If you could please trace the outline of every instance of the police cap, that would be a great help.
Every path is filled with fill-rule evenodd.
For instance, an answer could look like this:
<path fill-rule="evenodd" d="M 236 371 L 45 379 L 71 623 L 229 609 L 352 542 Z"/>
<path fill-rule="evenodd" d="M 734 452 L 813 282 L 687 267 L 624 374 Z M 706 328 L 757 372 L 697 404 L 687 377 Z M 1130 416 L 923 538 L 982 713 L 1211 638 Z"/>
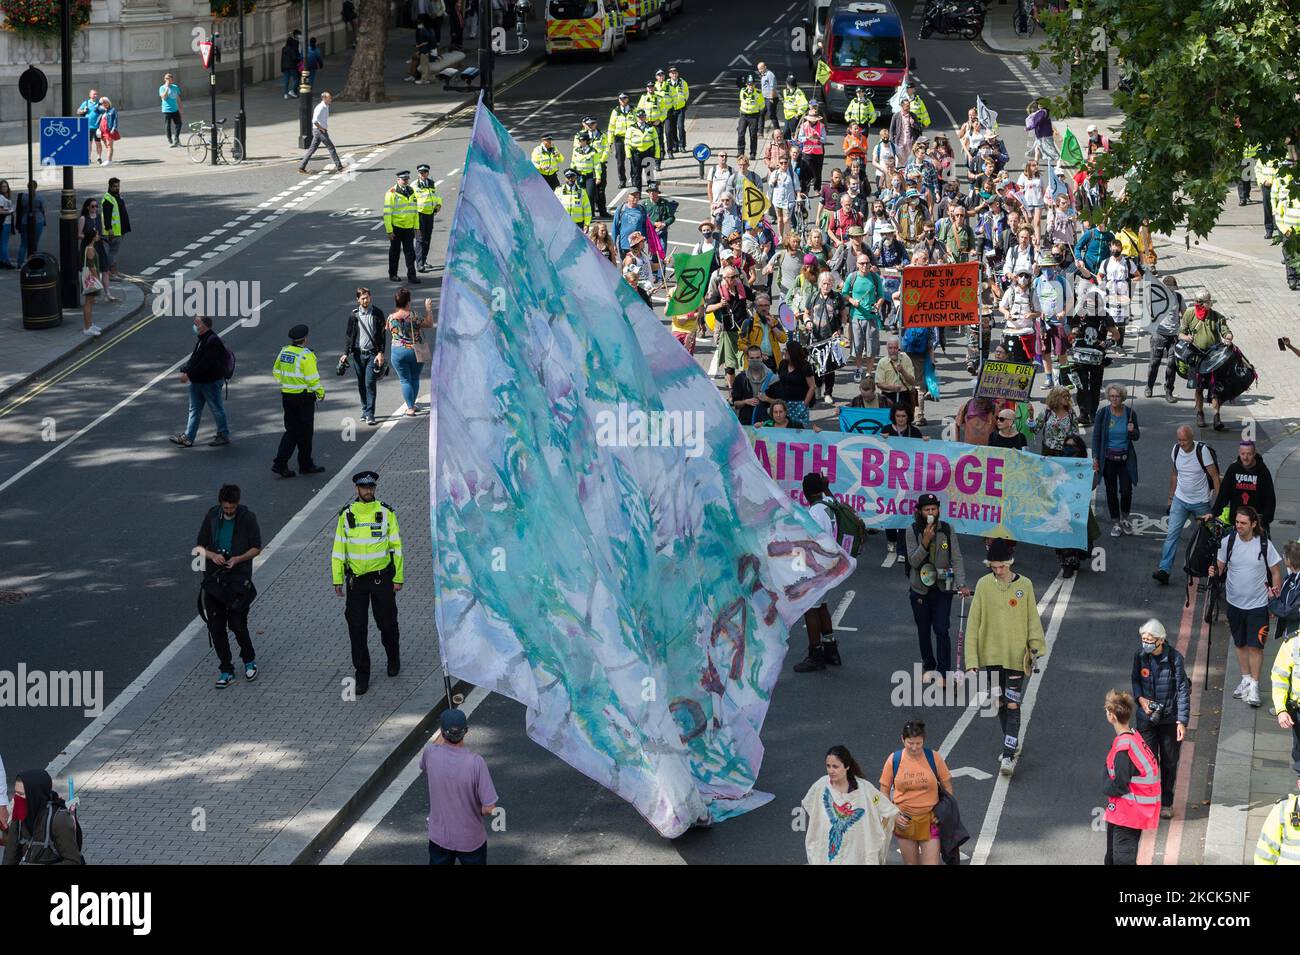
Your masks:
<path fill-rule="evenodd" d="M 409 170 L 401 170 L 396 173 L 396 179 L 410 179 L 410 174 Z"/>
<path fill-rule="evenodd" d="M 582 122 L 584 125 L 589 124 L 594 124 L 597 122 L 596 118 L 588 115 L 583 117 Z"/>
<path fill-rule="evenodd" d="M 428 164 L 422 163 L 416 166 L 416 171 L 422 173 L 430 171 L 430 167 Z"/>
<path fill-rule="evenodd" d="M 305 324 L 300 323 L 290 328 L 288 335 L 289 341 L 296 341 L 304 339 L 309 335 L 309 327 Z"/>
<path fill-rule="evenodd" d="M 590 142 L 591 137 L 589 133 L 585 131 L 583 131 L 578 134 L 577 139 L 581 142 Z"/>
<path fill-rule="evenodd" d="M 553 140 L 554 136 L 550 133 L 541 135 L 541 141 L 546 142 L 544 141 Z"/>
<path fill-rule="evenodd" d="M 665 76 L 666 74 L 664 70 L 661 68 L 656 70 L 656 76 Z"/>
<path fill-rule="evenodd" d="M 361 486 L 376 486 L 379 476 L 377 472 L 372 470 L 363 470 L 354 475 L 352 479 L 354 485 Z"/>
<path fill-rule="evenodd" d="M 645 118 L 647 115 L 645 109 L 639 109 L 635 112 L 638 118 Z"/>
<path fill-rule="evenodd" d="M 745 77 L 745 85 L 755 85 L 756 81 L 754 75 L 750 74 Z"/>
<path fill-rule="evenodd" d="M 619 92 L 617 99 L 629 99 L 629 95 L 625 92 Z"/>
<path fill-rule="evenodd" d="M 576 179 L 577 175 L 576 171 L 572 168 L 568 168 L 564 170 L 564 175 L 566 179 Z"/>

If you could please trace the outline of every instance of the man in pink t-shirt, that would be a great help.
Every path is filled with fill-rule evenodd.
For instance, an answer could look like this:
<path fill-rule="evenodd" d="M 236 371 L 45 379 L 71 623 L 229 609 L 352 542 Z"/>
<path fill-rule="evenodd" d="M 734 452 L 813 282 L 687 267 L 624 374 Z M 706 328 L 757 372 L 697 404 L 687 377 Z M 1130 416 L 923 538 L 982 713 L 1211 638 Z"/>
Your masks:
<path fill-rule="evenodd" d="M 493 813 L 498 798 L 484 759 L 463 745 L 468 726 L 464 711 L 449 708 L 440 717 L 440 734 L 426 746 L 421 758 L 421 768 L 427 779 L 430 802 L 428 829 L 430 865 L 485 864 L 487 849 L 483 818 Z"/>

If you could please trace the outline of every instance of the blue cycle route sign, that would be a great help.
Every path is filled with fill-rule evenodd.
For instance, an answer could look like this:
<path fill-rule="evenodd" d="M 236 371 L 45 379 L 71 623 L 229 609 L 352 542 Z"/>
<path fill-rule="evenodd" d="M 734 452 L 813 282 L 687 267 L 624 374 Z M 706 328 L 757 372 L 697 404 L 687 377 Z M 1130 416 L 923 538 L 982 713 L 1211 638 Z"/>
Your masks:
<path fill-rule="evenodd" d="M 90 131 L 86 117 L 41 117 L 40 122 L 40 147 L 41 164 L 47 166 L 88 166 L 90 162 Z"/>
<path fill-rule="evenodd" d="M 704 163 L 710 158 L 711 152 L 710 148 L 705 144 L 699 144 L 692 149 L 692 154 L 696 161 L 700 163 Z"/>

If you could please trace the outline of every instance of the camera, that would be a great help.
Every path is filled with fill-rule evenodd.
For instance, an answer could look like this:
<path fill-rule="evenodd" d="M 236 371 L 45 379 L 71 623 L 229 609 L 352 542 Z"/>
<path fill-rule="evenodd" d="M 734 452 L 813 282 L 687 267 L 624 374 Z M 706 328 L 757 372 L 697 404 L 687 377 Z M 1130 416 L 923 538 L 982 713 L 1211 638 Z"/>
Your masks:
<path fill-rule="evenodd" d="M 349 365 L 349 359 L 347 354 L 340 356 L 336 366 L 335 373 L 338 377 L 344 375 Z"/>
<path fill-rule="evenodd" d="M 1147 713 L 1149 722 L 1153 725 L 1158 725 L 1165 714 L 1167 709 L 1167 705 L 1153 701 L 1148 701 L 1148 709 Z"/>

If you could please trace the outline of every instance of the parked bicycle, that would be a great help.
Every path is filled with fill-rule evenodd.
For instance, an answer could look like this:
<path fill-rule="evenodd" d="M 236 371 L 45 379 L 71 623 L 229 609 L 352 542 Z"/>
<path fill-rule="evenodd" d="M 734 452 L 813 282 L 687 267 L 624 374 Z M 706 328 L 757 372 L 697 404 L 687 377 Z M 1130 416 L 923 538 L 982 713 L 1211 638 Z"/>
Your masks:
<path fill-rule="evenodd" d="M 212 136 L 213 124 L 203 121 L 189 123 L 191 134 L 187 141 L 186 146 L 189 157 L 196 165 L 208 161 L 212 144 Z M 216 147 L 218 163 L 236 165 L 242 163 L 245 157 L 243 144 L 223 127 L 227 119 L 221 118 L 216 125 L 218 133 Z"/>
<path fill-rule="evenodd" d="M 1017 7 L 1013 17 L 1013 26 L 1018 37 L 1028 37 L 1033 34 L 1036 24 L 1036 12 L 1033 0 L 1017 0 Z"/>

